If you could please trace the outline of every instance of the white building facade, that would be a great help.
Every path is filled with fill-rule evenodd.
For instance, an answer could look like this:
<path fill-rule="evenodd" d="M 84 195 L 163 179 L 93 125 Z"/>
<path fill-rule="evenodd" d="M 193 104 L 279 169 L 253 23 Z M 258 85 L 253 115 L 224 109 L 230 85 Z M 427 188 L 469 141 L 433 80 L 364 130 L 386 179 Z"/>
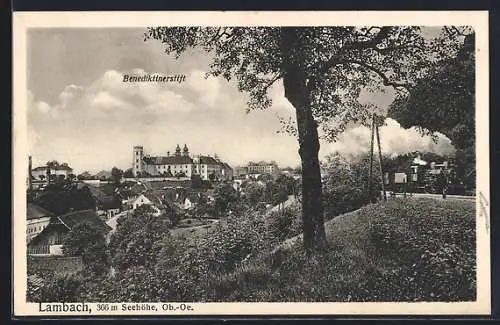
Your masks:
<path fill-rule="evenodd" d="M 222 162 L 216 158 L 209 156 L 204 156 L 200 155 L 191 157 L 186 144 L 182 150 L 178 144 L 173 155 L 168 152 L 166 156 L 152 156 L 144 154 L 144 150 L 142 146 L 135 146 L 133 150 L 133 166 L 132 170 L 135 177 L 159 176 L 170 177 L 190 177 L 194 175 L 199 175 L 202 180 L 210 180 L 214 179 L 221 180 L 230 180 L 233 176 L 232 168 L 226 163 Z"/>

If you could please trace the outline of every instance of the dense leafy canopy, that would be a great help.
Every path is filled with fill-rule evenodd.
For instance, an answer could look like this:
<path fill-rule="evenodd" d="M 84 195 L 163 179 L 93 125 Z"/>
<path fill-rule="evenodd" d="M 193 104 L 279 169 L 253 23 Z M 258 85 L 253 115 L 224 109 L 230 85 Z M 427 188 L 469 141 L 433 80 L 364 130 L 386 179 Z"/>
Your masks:
<path fill-rule="evenodd" d="M 395 118 L 404 127 L 408 128 L 414 126 L 420 127 L 424 132 L 441 132 L 451 139 L 454 146 L 458 149 L 464 149 L 474 144 L 475 138 L 475 70 L 474 41 L 474 33 L 467 36 L 466 41 L 456 56 L 433 67 L 432 71 L 423 78 L 418 80 L 415 86 L 411 88 L 410 97 L 397 99 L 391 107 L 389 112 L 391 117 Z"/>
<path fill-rule="evenodd" d="M 106 249 L 107 251 L 104 234 L 97 228 L 91 224 L 84 222 L 76 225 L 66 234 L 63 240 L 63 254 L 70 256 L 82 256 L 83 261 L 89 271 L 100 274 L 106 271 L 109 264 Z"/>

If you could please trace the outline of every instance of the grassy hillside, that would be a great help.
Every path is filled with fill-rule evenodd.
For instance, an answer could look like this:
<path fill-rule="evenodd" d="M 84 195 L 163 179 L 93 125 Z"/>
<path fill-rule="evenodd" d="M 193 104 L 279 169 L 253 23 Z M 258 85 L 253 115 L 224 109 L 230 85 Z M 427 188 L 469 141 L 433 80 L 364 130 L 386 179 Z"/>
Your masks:
<path fill-rule="evenodd" d="M 472 201 L 415 198 L 394 198 L 388 202 L 368 205 L 356 211 L 336 217 L 325 224 L 329 247 L 309 258 L 303 253 L 300 236 L 292 237 L 300 231 L 299 210 L 291 208 L 282 212 L 265 214 L 256 212 L 223 218 L 211 224 L 195 228 L 182 228 L 169 232 L 158 226 L 155 219 L 139 215 L 130 219 L 131 226 L 122 231 L 116 242 L 119 250 L 110 256 L 115 266 L 112 276 L 82 272 L 74 276 L 50 279 L 39 295 L 42 301 L 144 302 L 148 301 L 219 302 L 240 302 L 401 301 L 474 301 L 476 294 L 475 250 L 475 207 Z"/>
<path fill-rule="evenodd" d="M 293 238 L 280 246 L 271 256 L 258 256 L 244 263 L 234 273 L 217 276 L 212 285 L 219 301 L 468 301 L 475 300 L 476 287 L 475 260 L 475 207 L 472 201 L 449 201 L 413 198 L 409 199 L 395 199 L 385 203 L 367 206 L 357 211 L 340 216 L 325 224 L 329 243 L 327 250 L 310 259 L 306 258 L 300 244 L 300 237 Z"/>

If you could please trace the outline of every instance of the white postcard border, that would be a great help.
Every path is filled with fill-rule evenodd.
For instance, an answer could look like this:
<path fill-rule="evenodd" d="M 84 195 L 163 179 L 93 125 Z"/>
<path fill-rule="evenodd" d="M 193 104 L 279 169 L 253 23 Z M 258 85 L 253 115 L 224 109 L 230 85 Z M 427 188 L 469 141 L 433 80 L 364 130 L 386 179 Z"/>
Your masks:
<path fill-rule="evenodd" d="M 26 34 L 28 28 L 83 27 L 115 27 L 178 26 L 268 26 L 289 25 L 300 26 L 323 25 L 422 25 L 431 26 L 454 25 L 472 25 L 476 32 L 476 145 L 477 193 L 483 195 L 488 203 L 490 198 L 489 183 L 489 52 L 488 11 L 388 11 L 256 12 L 190 12 L 13 12 L 13 155 L 14 159 L 13 170 L 14 193 L 13 200 L 13 298 L 15 316 L 83 316 L 89 313 L 40 313 L 38 304 L 26 302 L 26 243 L 25 239 L 26 219 L 26 197 L 25 188 L 27 156 L 26 114 L 27 96 L 27 51 Z M 95 304 L 89 304 L 94 311 L 92 315 L 214 315 L 261 315 L 270 314 L 295 315 L 299 314 L 308 315 L 350 314 L 389 315 L 415 314 L 428 315 L 489 314 L 491 310 L 489 215 L 489 204 L 485 205 L 487 213 L 480 213 L 483 204 L 477 199 L 477 223 L 477 302 L 441 303 L 192 303 L 193 311 L 127 312 L 120 311 L 97 313 Z M 162 304 L 149 304 L 161 309 Z"/>

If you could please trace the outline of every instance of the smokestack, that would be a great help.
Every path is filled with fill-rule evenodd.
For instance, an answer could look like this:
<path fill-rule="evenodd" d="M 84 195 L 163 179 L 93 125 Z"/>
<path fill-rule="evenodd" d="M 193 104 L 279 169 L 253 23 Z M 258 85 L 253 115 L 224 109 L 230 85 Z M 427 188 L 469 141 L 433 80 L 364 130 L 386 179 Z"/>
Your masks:
<path fill-rule="evenodd" d="M 31 191 L 32 189 L 32 158 L 30 154 L 29 158 L 28 173 L 28 186 Z"/>

